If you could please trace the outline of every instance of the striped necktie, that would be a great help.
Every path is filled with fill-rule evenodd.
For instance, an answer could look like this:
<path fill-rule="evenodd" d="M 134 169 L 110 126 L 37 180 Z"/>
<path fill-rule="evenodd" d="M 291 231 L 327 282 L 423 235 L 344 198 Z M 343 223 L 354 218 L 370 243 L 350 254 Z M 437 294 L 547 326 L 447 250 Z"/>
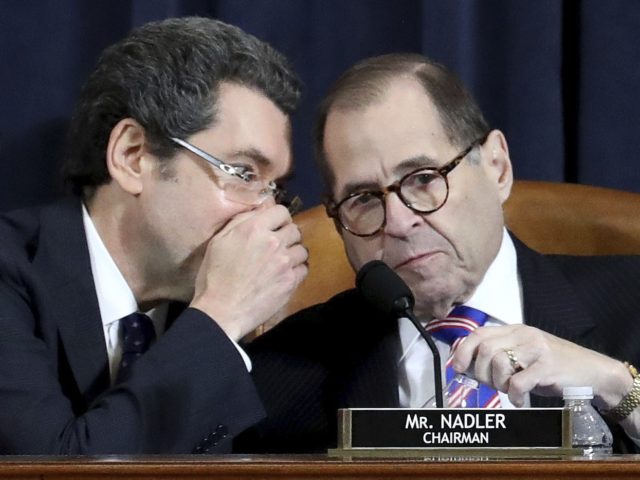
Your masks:
<path fill-rule="evenodd" d="M 446 382 L 448 386 L 457 374 L 451 366 L 452 356 L 456 349 L 464 339 L 467 336 L 477 328 L 483 326 L 489 317 L 483 312 L 467 306 L 462 305 L 454 308 L 445 319 L 435 319 L 427 324 L 426 329 L 433 337 L 450 345 L 449 357 L 446 363 Z M 475 396 L 470 396 L 466 401 L 466 408 L 500 408 L 500 400 L 497 390 L 481 383 L 478 388 L 477 405 Z M 465 397 L 465 389 L 469 388 L 462 382 L 450 397 L 450 407 L 460 406 L 459 399 Z"/>
<path fill-rule="evenodd" d="M 133 365 L 148 349 L 156 336 L 154 327 L 151 320 L 146 314 L 135 312 L 120 319 L 120 328 L 122 336 L 122 356 L 116 378 L 116 383 L 126 380 L 129 376 Z"/>

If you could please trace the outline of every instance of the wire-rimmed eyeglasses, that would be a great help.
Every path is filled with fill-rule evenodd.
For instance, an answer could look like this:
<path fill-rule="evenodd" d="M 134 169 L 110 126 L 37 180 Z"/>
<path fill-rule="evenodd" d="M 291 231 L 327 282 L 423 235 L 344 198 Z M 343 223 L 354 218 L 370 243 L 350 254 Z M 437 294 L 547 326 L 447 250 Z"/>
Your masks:
<path fill-rule="evenodd" d="M 447 176 L 475 147 L 485 142 L 487 134 L 475 141 L 443 166 L 439 168 L 424 167 L 411 171 L 395 182 L 379 190 L 362 190 L 354 192 L 337 202 L 329 202 L 326 206 L 328 216 L 335 219 L 346 230 L 354 235 L 364 237 L 373 236 L 383 229 L 386 223 L 386 217 L 385 198 L 390 193 L 396 193 L 401 201 L 411 210 L 420 214 L 430 214 L 440 209 L 447 201 L 449 194 L 449 186 Z"/>
<path fill-rule="evenodd" d="M 223 172 L 227 175 L 227 179 L 222 179 L 219 185 L 228 200 L 248 205 L 257 205 L 262 203 L 267 199 L 271 197 L 278 201 L 284 196 L 284 191 L 280 188 L 272 181 L 266 181 L 262 179 L 255 173 L 243 167 L 231 165 L 219 159 L 186 141 L 175 137 L 168 137 L 171 141 L 191 152 Z"/>

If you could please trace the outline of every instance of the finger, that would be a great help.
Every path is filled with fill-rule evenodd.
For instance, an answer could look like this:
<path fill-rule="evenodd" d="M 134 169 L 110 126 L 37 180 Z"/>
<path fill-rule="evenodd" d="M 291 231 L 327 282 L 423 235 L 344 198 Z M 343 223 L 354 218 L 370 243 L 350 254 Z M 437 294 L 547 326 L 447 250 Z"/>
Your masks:
<path fill-rule="evenodd" d="M 282 205 L 276 204 L 278 205 L 262 206 L 257 210 L 259 214 L 258 220 L 263 227 L 269 230 L 278 231 L 282 228 L 292 223 L 292 218 L 287 208 Z"/>
<path fill-rule="evenodd" d="M 508 391 L 510 380 L 514 375 L 519 373 L 528 366 L 536 362 L 540 357 L 540 350 L 536 348 L 528 342 L 517 344 L 518 335 L 511 335 L 500 339 L 502 344 L 494 345 L 491 361 L 488 365 L 483 365 L 479 368 L 485 368 L 482 372 L 478 372 L 476 378 L 480 379 L 480 375 L 484 378 L 489 378 L 490 384 L 495 388 L 504 392 Z M 501 345 L 513 345 L 506 348 Z M 476 367 L 480 361 L 476 360 Z"/>
<path fill-rule="evenodd" d="M 303 262 L 294 267 L 294 273 L 296 276 L 296 288 L 305 279 L 308 274 L 308 266 L 306 262 Z"/>
<path fill-rule="evenodd" d="M 542 382 L 547 370 L 541 363 L 536 362 L 518 373 L 512 375 L 508 382 L 507 392 L 509 399 L 514 405 L 519 407 L 524 405 L 526 396 L 530 392 L 538 385 Z"/>
<path fill-rule="evenodd" d="M 476 350 L 479 344 L 480 340 L 478 337 L 471 334 L 464 339 L 457 347 L 453 353 L 451 359 L 451 367 L 458 373 L 462 373 L 467 371 L 471 366 L 476 354 Z"/>
<path fill-rule="evenodd" d="M 532 357 L 531 350 L 528 345 L 518 345 L 511 348 L 505 348 L 504 352 L 508 361 L 508 366 L 512 373 L 518 373 L 524 369 L 523 360 L 524 356 Z M 533 363 L 533 360 L 525 363 L 528 364 Z M 516 349 L 520 353 L 516 353 Z"/>
<path fill-rule="evenodd" d="M 265 260 L 264 266 L 261 270 L 261 274 L 267 284 L 268 289 L 268 282 L 282 282 L 282 285 L 288 285 L 285 290 L 289 290 L 296 287 L 306 275 L 307 268 L 306 264 L 307 254 L 306 250 L 302 245 L 298 244 L 289 248 L 285 251 L 280 251 L 268 256 Z M 302 266 L 301 270 L 298 268 Z"/>
<path fill-rule="evenodd" d="M 298 243 L 289 248 L 289 256 L 291 259 L 291 265 L 297 266 L 302 264 L 306 264 L 309 257 L 309 252 L 304 245 Z"/>
<path fill-rule="evenodd" d="M 503 350 L 502 352 L 497 352 L 492 362 L 491 371 L 492 384 L 496 389 L 506 393 L 509 389 L 510 379 L 521 370 L 516 371 L 507 353 Z M 510 349 L 514 351 L 516 350 Z"/>
<path fill-rule="evenodd" d="M 293 223 L 289 223 L 289 224 L 281 228 L 275 232 L 282 243 L 286 247 L 290 247 L 300 243 L 302 239 L 302 235 L 297 225 Z"/>
<path fill-rule="evenodd" d="M 477 359 L 479 347 L 485 342 L 489 342 L 492 338 L 503 337 L 509 334 L 511 330 L 507 325 L 503 327 L 482 327 L 477 329 L 471 333 L 460 343 L 455 352 L 452 359 L 452 365 L 455 370 L 460 373 L 468 370 L 474 360 Z"/>
<path fill-rule="evenodd" d="M 477 345 L 475 353 L 475 363 L 474 370 L 475 378 L 484 383 L 491 383 L 493 380 L 493 372 L 494 368 L 502 367 L 502 362 L 505 356 L 504 351 L 505 345 L 508 345 L 515 341 L 512 333 L 506 329 L 494 328 L 494 330 L 501 330 L 498 332 L 491 332 L 493 335 L 483 340 Z"/>
<path fill-rule="evenodd" d="M 249 222 L 256 222 L 257 229 L 264 229 L 270 231 L 276 231 L 280 229 L 285 225 L 292 223 L 291 217 L 285 207 L 278 205 L 261 205 L 250 210 L 241 212 L 233 216 L 216 234 L 224 234 Z"/>

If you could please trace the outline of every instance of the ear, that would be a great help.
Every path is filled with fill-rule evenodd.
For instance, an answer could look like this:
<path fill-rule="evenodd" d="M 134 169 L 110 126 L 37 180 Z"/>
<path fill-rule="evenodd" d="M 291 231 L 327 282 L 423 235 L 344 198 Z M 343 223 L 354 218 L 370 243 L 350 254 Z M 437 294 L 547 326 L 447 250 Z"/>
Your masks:
<path fill-rule="evenodd" d="M 501 203 L 505 202 L 510 194 L 513 181 L 513 174 L 508 147 L 504 134 L 498 130 L 491 131 L 481 149 L 483 159 L 482 164 L 490 181 L 494 183 L 497 189 Z"/>
<path fill-rule="evenodd" d="M 142 176 L 144 155 L 147 153 L 144 129 L 138 122 L 130 118 L 125 118 L 116 124 L 111 132 L 106 153 L 106 163 L 111 177 L 124 191 L 134 195 L 140 194 L 143 186 Z"/>

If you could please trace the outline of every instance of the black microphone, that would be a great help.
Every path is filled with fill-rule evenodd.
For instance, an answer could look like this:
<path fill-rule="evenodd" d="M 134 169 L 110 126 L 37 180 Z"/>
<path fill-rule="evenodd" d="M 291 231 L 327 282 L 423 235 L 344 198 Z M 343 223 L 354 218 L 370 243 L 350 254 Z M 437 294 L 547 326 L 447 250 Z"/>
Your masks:
<path fill-rule="evenodd" d="M 396 272 L 383 262 L 378 260 L 374 260 L 365 264 L 358 272 L 356 278 L 356 287 L 364 298 L 372 305 L 386 314 L 393 315 L 397 318 L 408 317 L 428 345 L 433 355 L 433 368 L 435 380 L 436 404 L 437 408 L 443 408 L 443 396 L 440 354 L 432 338 L 416 318 L 413 313 L 413 307 L 415 302 L 413 294 L 407 285 Z"/>

